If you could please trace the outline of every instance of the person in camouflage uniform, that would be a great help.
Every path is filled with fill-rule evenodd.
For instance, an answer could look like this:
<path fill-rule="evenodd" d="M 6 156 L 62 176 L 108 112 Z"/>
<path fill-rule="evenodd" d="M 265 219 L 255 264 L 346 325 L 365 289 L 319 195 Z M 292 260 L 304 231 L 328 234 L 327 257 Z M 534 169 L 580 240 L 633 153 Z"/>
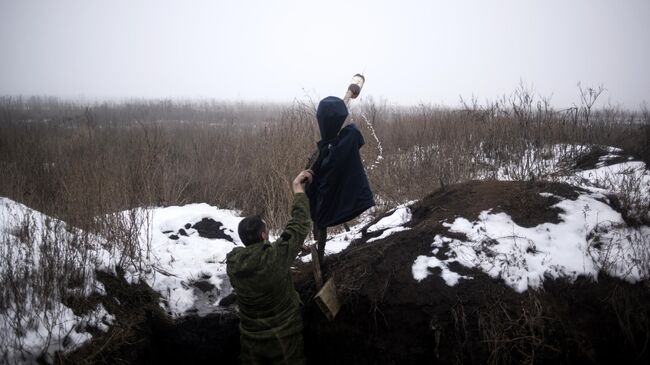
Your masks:
<path fill-rule="evenodd" d="M 293 181 L 294 200 L 291 212 L 291 218 L 279 239 L 272 243 L 268 241 L 268 227 L 262 219 L 256 216 L 244 218 L 239 224 L 238 233 L 245 247 L 236 247 L 227 256 L 227 274 L 237 296 L 240 320 L 241 360 L 242 364 L 305 364 L 303 349 L 301 302 L 298 294 L 294 287 L 290 273 L 290 268 L 301 250 L 304 241 L 310 230 L 311 222 L 309 210 L 309 201 L 304 192 L 304 184 L 312 181 L 312 171 L 304 170 Z"/>

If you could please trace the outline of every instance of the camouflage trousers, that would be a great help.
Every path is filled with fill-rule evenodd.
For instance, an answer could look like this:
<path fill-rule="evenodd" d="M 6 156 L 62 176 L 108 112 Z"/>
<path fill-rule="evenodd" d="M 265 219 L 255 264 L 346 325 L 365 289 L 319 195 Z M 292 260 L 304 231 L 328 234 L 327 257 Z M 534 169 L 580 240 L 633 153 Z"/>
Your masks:
<path fill-rule="evenodd" d="M 266 340 L 256 340 L 242 337 L 240 338 L 241 346 L 241 352 L 240 357 L 242 365 L 260 365 L 264 364 L 303 365 L 306 363 L 303 350 L 304 346 L 302 333 L 298 333 L 294 335 Z"/>

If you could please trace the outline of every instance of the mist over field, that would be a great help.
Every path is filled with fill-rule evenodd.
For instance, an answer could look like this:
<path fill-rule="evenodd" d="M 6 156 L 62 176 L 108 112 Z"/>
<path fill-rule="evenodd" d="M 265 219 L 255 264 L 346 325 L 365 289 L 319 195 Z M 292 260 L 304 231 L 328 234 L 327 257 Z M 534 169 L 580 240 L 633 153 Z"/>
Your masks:
<path fill-rule="evenodd" d="M 269 226 L 269 241 L 281 240 L 295 199 L 291 184 L 323 138 L 315 113 L 322 98 L 332 95 L 345 99 L 349 113 L 343 127 L 361 133 L 358 154 L 376 205 L 343 224 L 325 228 L 324 258 L 317 260 L 318 229 L 307 236 L 304 251 L 294 261 L 289 272 L 302 303 L 304 353 L 308 364 L 393 364 L 398 363 L 491 364 L 648 363 L 650 359 L 650 153 L 650 49 L 650 4 L 646 1 L 470 1 L 460 4 L 414 1 L 276 1 L 0 1 L 0 334 L 0 364 L 240 363 L 240 307 L 227 270 L 227 254 L 244 246 L 237 227 L 244 217 L 259 214 Z M 332 315 L 319 302 L 322 282 L 333 283 L 340 310 Z M 321 145 L 336 148 L 345 136 L 341 133 Z"/>
<path fill-rule="evenodd" d="M 364 73 L 369 80 L 363 96 L 404 105 L 431 104 L 459 106 L 459 96 L 476 95 L 481 102 L 508 94 L 523 80 L 557 107 L 570 107 L 580 97 L 575 84 L 594 87 L 604 85 L 608 90 L 600 102 L 635 109 L 650 96 L 650 49 L 649 2 L 642 0 L 618 2 L 604 0 L 552 1 L 469 1 L 456 4 L 439 1 L 330 1 L 325 4 L 311 1 L 174 1 L 21 1 L 1 0 L 0 5 L 0 48 L 3 54 L 0 70 L 0 95 L 45 95 L 95 100 L 129 98 L 203 98 L 229 100 L 288 102 L 309 95 L 315 99 L 343 93 L 347 79 L 355 73 Z"/>

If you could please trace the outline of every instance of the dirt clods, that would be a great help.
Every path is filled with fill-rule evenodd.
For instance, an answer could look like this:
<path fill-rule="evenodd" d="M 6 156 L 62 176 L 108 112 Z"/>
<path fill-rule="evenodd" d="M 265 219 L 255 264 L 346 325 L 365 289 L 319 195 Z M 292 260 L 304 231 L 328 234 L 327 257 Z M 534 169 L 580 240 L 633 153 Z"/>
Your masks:
<path fill-rule="evenodd" d="M 412 206 L 412 220 L 406 224 L 411 229 L 395 233 L 384 239 L 368 242 L 370 235 L 364 235 L 339 254 L 326 257 L 322 266 L 325 279 L 334 278 L 343 304 L 338 316 L 329 322 L 312 299 L 316 293 L 311 264 L 299 264 L 293 278 L 304 303 L 305 351 L 309 364 L 604 364 L 612 363 L 647 364 L 650 360 L 650 291 L 645 283 L 632 284 L 602 275 L 596 279 L 581 277 L 575 282 L 547 279 L 540 289 L 517 293 L 500 280 L 492 278 L 479 270 L 466 268 L 457 263 L 449 264 L 454 271 L 472 276 L 472 280 L 461 280 L 456 286 L 447 286 L 436 267 L 429 276 L 418 282 L 413 278 L 412 267 L 418 255 L 431 255 L 434 236 L 441 233 L 453 237 L 442 224 L 462 216 L 472 221 L 484 210 L 507 213 L 519 226 L 532 227 L 545 222 L 560 222 L 562 210 L 553 206 L 561 199 L 575 199 L 582 191 L 569 185 L 544 182 L 509 182 L 487 181 L 454 185 L 434 192 Z M 130 327 L 114 326 L 108 334 L 127 331 L 122 345 L 101 349 L 101 340 L 94 341 L 90 348 L 102 354 L 100 360 L 119 355 L 123 363 L 237 363 L 238 345 L 238 319 L 233 313 L 226 312 L 171 321 L 161 314 L 159 306 L 147 304 L 143 313 L 132 319 L 125 313 L 117 316 L 138 322 Z M 95 352 L 83 349 L 78 355 L 82 357 Z"/>

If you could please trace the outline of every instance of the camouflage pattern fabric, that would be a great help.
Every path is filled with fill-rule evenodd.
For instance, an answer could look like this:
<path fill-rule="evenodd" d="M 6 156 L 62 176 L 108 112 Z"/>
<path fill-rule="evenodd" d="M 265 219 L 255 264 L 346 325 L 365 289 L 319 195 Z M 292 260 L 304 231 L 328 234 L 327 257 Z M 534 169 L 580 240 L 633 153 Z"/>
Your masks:
<path fill-rule="evenodd" d="M 302 332 L 303 327 L 300 298 L 293 285 L 290 273 L 290 268 L 295 260 L 311 227 L 308 197 L 303 193 L 296 193 L 291 211 L 291 217 L 280 239 L 272 243 L 267 241 L 233 249 L 227 256 L 227 273 L 237 296 L 239 309 L 242 350 L 242 361 L 249 359 L 256 359 L 267 350 L 266 359 L 279 358 L 280 354 L 286 359 L 302 358 Z M 252 360 L 244 363 L 260 363 Z"/>
<path fill-rule="evenodd" d="M 242 364 L 250 365 L 273 364 L 302 365 L 306 363 L 303 350 L 304 347 L 302 333 L 289 336 L 267 340 L 242 339 L 241 344 L 241 353 L 240 358 Z"/>

